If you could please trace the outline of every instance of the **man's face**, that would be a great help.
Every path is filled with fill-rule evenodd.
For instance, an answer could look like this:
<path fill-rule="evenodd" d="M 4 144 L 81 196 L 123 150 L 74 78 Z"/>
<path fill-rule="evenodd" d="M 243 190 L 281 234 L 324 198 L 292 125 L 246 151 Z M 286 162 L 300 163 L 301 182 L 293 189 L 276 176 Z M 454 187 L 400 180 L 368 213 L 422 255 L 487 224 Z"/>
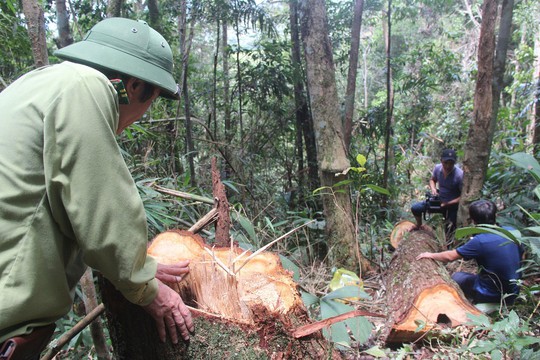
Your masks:
<path fill-rule="evenodd" d="M 122 104 L 119 106 L 120 114 L 119 125 L 116 133 L 119 134 L 127 127 L 142 117 L 155 99 L 159 96 L 160 90 L 155 87 L 153 95 L 147 100 L 142 103 L 139 99 L 144 87 L 142 80 L 131 78 L 127 81 L 126 88 L 130 100 L 130 104 Z"/>
<path fill-rule="evenodd" d="M 446 173 L 450 172 L 454 168 L 455 162 L 452 160 L 446 160 L 441 162 Z"/>

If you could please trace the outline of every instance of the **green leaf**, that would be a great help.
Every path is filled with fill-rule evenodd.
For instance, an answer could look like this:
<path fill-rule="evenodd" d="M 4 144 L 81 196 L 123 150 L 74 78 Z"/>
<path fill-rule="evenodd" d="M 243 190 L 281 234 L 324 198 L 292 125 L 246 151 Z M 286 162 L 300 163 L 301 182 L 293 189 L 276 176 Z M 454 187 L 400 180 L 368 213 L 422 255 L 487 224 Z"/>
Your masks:
<path fill-rule="evenodd" d="M 491 356 L 491 360 L 500 360 L 502 359 L 502 355 L 501 351 L 496 349 L 496 350 L 491 351 L 490 356 Z"/>
<path fill-rule="evenodd" d="M 237 219 L 240 224 L 244 230 L 248 233 L 249 237 L 253 242 L 258 243 L 258 238 L 253 225 L 247 218 L 239 214 L 237 214 Z"/>
<path fill-rule="evenodd" d="M 353 334 L 356 341 L 362 344 L 366 343 L 370 337 L 373 329 L 372 325 L 365 317 L 361 316 L 350 318 L 345 320 L 345 324 L 346 324 Z"/>
<path fill-rule="evenodd" d="M 359 153 L 356 157 L 356 160 L 358 164 L 362 167 L 364 167 L 367 161 L 366 157 L 364 155 L 360 154 Z"/>
<path fill-rule="evenodd" d="M 381 358 L 386 357 L 386 355 L 385 351 L 381 349 L 377 346 L 374 346 L 363 352 L 365 353 L 372 356 L 377 358 Z"/>
<path fill-rule="evenodd" d="M 309 307 L 319 304 L 320 300 L 318 297 L 307 292 L 301 291 L 301 297 L 303 301 L 305 306 L 309 308 Z"/>
<path fill-rule="evenodd" d="M 471 352 L 475 354 L 488 353 L 495 349 L 498 345 L 494 342 L 479 340 L 481 341 L 478 341 L 477 345 L 471 348 Z"/>
<path fill-rule="evenodd" d="M 336 188 L 349 185 L 353 180 L 349 179 L 345 179 L 347 180 L 343 180 L 337 183 L 332 186 L 334 188 Z"/>
<path fill-rule="evenodd" d="M 300 277 L 300 272 L 299 267 L 286 257 L 280 254 L 279 256 L 283 267 L 287 270 L 291 271 L 293 274 L 293 279 L 297 282 L 299 281 Z"/>
<path fill-rule="evenodd" d="M 346 328 L 344 322 L 337 322 L 339 323 L 332 324 L 329 329 L 323 329 L 323 334 L 333 342 L 345 346 L 350 346 L 351 340 Z M 354 308 L 331 300 L 327 301 L 328 300 L 321 299 L 320 306 L 321 314 L 321 318 L 324 319 L 339 315 L 350 311 L 354 310 Z"/>
<path fill-rule="evenodd" d="M 321 299 L 325 300 L 342 299 L 351 298 L 362 298 L 366 299 L 369 298 L 369 295 L 357 286 L 352 285 L 350 286 L 345 286 L 337 289 L 326 295 Z"/>
<path fill-rule="evenodd" d="M 536 180 L 540 182 L 540 165 L 538 162 L 531 154 L 521 152 L 510 155 L 505 155 L 510 158 L 515 165 L 524 169 L 530 172 L 534 176 Z"/>
<path fill-rule="evenodd" d="M 366 184 L 365 187 L 370 189 L 378 193 L 385 195 L 390 196 L 390 192 L 386 189 L 382 187 L 372 184 Z"/>
<path fill-rule="evenodd" d="M 475 315 L 473 314 L 467 314 L 467 316 L 471 321 L 471 325 L 484 327 L 485 328 L 489 328 L 491 327 L 491 323 L 489 318 L 484 314 Z"/>
<path fill-rule="evenodd" d="M 516 230 L 509 230 L 493 225 L 484 224 L 474 227 L 467 227 L 461 228 L 456 230 L 455 235 L 457 239 L 472 235 L 483 233 L 489 233 L 497 235 L 502 237 L 512 242 L 519 243 L 518 238 L 521 238 L 521 233 Z"/>

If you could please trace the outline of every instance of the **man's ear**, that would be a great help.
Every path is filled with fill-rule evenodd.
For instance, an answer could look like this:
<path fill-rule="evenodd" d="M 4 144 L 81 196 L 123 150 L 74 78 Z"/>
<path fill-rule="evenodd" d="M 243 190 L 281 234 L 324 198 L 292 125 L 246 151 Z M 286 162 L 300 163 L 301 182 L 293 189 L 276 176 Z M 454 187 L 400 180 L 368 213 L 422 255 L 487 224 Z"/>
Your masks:
<path fill-rule="evenodd" d="M 134 77 L 130 77 L 125 84 L 125 87 L 129 97 L 130 102 L 138 102 L 141 93 L 144 89 L 144 82 L 141 80 Z"/>

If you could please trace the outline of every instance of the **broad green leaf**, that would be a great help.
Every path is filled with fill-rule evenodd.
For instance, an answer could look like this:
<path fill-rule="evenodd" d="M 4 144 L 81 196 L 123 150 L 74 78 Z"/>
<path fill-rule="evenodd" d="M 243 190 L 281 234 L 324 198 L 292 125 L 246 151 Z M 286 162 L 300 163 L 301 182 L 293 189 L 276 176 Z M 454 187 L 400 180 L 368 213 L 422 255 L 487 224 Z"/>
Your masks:
<path fill-rule="evenodd" d="M 540 165 L 536 159 L 531 155 L 527 153 L 519 152 L 521 153 L 517 153 L 510 155 L 505 155 L 512 160 L 515 165 L 524 169 L 530 172 L 534 176 L 536 180 L 540 182 Z"/>
<path fill-rule="evenodd" d="M 483 233 L 489 233 L 497 235 L 502 237 L 510 241 L 514 242 L 519 243 L 518 237 L 521 238 L 521 233 L 516 230 L 509 230 L 493 225 L 484 224 L 474 227 L 467 227 L 461 228 L 456 230 L 455 235 L 457 239 L 472 235 Z"/>
<path fill-rule="evenodd" d="M 385 195 L 390 196 L 390 192 L 386 189 L 382 187 L 372 184 L 366 184 L 365 187 L 370 189 L 378 193 Z"/>
<path fill-rule="evenodd" d="M 382 358 L 387 356 L 387 354 L 381 349 L 377 346 L 374 346 L 363 352 L 374 357 L 378 358 Z"/>
<path fill-rule="evenodd" d="M 359 153 L 356 157 L 356 160 L 358 164 L 362 167 L 364 167 L 367 161 L 366 157 L 364 155 L 360 154 Z"/>
<path fill-rule="evenodd" d="M 318 297 L 307 292 L 301 291 L 301 297 L 303 301 L 305 306 L 309 308 L 309 307 L 314 305 L 319 304 L 320 300 Z"/>
<path fill-rule="evenodd" d="M 490 357 L 491 355 L 491 360 L 501 360 L 502 358 L 502 354 L 500 350 L 496 349 L 496 350 L 491 351 Z"/>
<path fill-rule="evenodd" d="M 336 188 L 349 185 L 353 180 L 349 179 L 347 179 L 342 181 L 341 181 L 337 183 L 332 186 L 334 188 Z"/>
<path fill-rule="evenodd" d="M 300 271 L 297 265 L 292 262 L 291 260 L 284 256 L 280 254 L 279 256 L 281 260 L 282 266 L 287 270 L 291 271 L 293 274 L 293 279 L 298 282 L 300 278 Z"/>
<path fill-rule="evenodd" d="M 370 337 L 373 327 L 371 323 L 363 316 L 357 316 L 359 317 L 350 318 L 345 320 L 345 324 L 346 324 L 353 334 L 354 338 L 361 344 L 366 343 Z"/>
<path fill-rule="evenodd" d="M 490 328 L 491 324 L 490 320 L 486 315 L 482 314 L 477 315 L 471 314 L 467 314 L 467 316 L 471 321 L 471 325 L 477 326 L 481 326 L 485 328 Z"/>
<path fill-rule="evenodd" d="M 325 300 L 340 299 L 353 298 L 365 298 L 363 299 L 369 298 L 369 295 L 357 286 L 351 285 L 353 286 L 345 286 L 337 289 L 326 295 L 321 299 Z"/>
<path fill-rule="evenodd" d="M 478 341 L 477 345 L 471 348 L 471 352 L 475 354 L 488 353 L 495 349 L 498 345 L 494 342 L 488 341 L 479 340 L 481 341 Z"/>
<path fill-rule="evenodd" d="M 323 329 L 323 334 L 333 342 L 346 346 L 350 346 L 351 340 L 346 328 L 344 322 L 337 322 L 339 323 L 332 324 L 329 329 Z M 350 311 L 354 310 L 354 308 L 331 300 L 327 301 L 321 299 L 320 305 L 321 315 L 322 319 L 324 319 L 339 315 Z M 344 311 L 343 309 L 348 309 Z"/>

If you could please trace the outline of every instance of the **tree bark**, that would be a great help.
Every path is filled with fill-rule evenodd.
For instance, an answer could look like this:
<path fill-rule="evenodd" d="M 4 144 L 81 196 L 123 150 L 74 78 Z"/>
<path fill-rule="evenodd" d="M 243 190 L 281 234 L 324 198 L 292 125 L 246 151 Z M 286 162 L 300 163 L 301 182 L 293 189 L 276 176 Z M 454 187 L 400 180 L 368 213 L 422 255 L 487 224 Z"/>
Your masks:
<path fill-rule="evenodd" d="M 532 124 L 532 134 L 533 155 L 537 157 L 540 156 L 540 89 L 540 25 L 538 25 L 538 30 L 536 34 L 535 43 L 535 68 L 533 78 L 533 83 L 536 84 L 536 91 L 534 96 L 533 115 L 532 113 L 533 118 L 531 122 Z"/>
<path fill-rule="evenodd" d="M 392 143 L 391 145 L 392 139 L 394 123 L 393 118 L 394 96 L 393 89 L 391 59 L 391 27 L 392 23 L 391 19 L 392 9 L 392 1 L 388 0 L 387 19 L 387 24 L 385 33 L 386 53 L 386 87 L 387 91 L 386 112 L 385 141 L 385 152 L 383 176 L 383 187 L 388 190 L 390 174 L 394 172 L 389 169 L 393 166 L 394 153 Z M 381 205 L 382 208 L 386 208 L 387 198 L 383 196 L 383 201 Z"/>
<path fill-rule="evenodd" d="M 493 96 L 492 88 L 493 74 L 493 64 L 495 48 L 495 26 L 497 14 L 497 0 L 484 0 L 482 8 L 482 20 L 479 43 L 478 56 L 478 73 L 474 101 L 473 118 L 469 128 L 468 137 L 466 142 L 463 162 L 464 178 L 458 217 L 458 224 L 463 225 L 468 216 L 468 205 L 479 198 L 488 166 L 492 126 Z"/>
<path fill-rule="evenodd" d="M 488 144 L 489 148 L 488 155 L 491 151 L 494 134 L 497 124 L 498 113 L 500 102 L 501 93 L 505 86 L 504 81 L 505 70 L 506 66 L 507 52 L 511 38 L 514 0 L 503 0 L 502 5 L 500 22 L 494 62 L 492 93 L 492 113 L 490 137 Z"/>
<path fill-rule="evenodd" d="M 102 279 L 103 297 L 116 359 L 144 360 L 153 359 L 227 359 L 231 358 L 284 359 L 305 359 L 340 358 L 330 343 L 323 339 L 320 332 L 298 339 L 293 336 L 294 330 L 309 322 L 303 303 L 290 274 L 281 267 L 279 256 L 266 252 L 255 254 L 235 248 L 209 248 L 200 237 L 189 232 L 172 230 L 158 235 L 151 244 L 147 252 L 161 263 L 171 264 L 183 259 L 190 259 L 190 272 L 180 283 L 167 284 L 180 293 L 185 303 L 196 308 L 192 309 L 196 331 L 191 335 L 189 343 L 181 342 L 177 345 L 160 342 L 152 319 L 142 308 L 127 302 L 106 280 Z"/>
<path fill-rule="evenodd" d="M 26 19 L 28 33 L 32 47 L 32 51 L 34 59 L 35 67 L 38 68 L 49 64 L 45 28 L 45 24 L 44 11 L 37 0 L 23 0 L 22 3 L 24 15 Z"/>
<path fill-rule="evenodd" d="M 121 11 L 124 1 L 125 0 L 110 0 L 108 1 L 107 10 L 107 17 L 120 17 L 121 15 Z"/>
<path fill-rule="evenodd" d="M 69 45 L 73 43 L 73 37 L 70 30 L 69 21 L 69 12 L 67 11 L 66 4 L 65 0 L 56 0 L 57 23 L 58 31 L 58 48 L 62 48 Z"/>
<path fill-rule="evenodd" d="M 356 246 L 355 228 L 352 219 L 352 206 L 348 186 L 333 187 L 347 178 L 343 172 L 350 166 L 346 153 L 336 87 L 334 67 L 331 44 L 328 33 L 326 10 L 324 0 L 309 1 L 303 0 L 299 4 L 302 37 L 306 62 L 308 87 L 310 95 L 311 110 L 313 115 L 318 153 L 318 161 L 321 183 L 323 190 L 322 194 L 326 226 L 327 242 L 330 249 L 329 254 L 330 261 L 337 266 L 342 266 L 356 269 L 360 263 L 360 271 L 366 270 L 367 264 L 363 258 L 358 259 L 354 250 Z"/>
<path fill-rule="evenodd" d="M 351 31 L 351 46 L 349 60 L 349 65 L 347 79 L 347 86 L 345 98 L 344 134 L 345 148 L 349 154 L 352 134 L 355 99 L 356 85 L 358 64 L 360 36 L 361 29 L 364 0 L 355 0 L 354 15 Z"/>
<path fill-rule="evenodd" d="M 449 274 L 442 264 L 430 259 L 416 260 L 416 256 L 423 252 L 438 252 L 442 247 L 436 243 L 433 233 L 429 231 L 419 230 L 406 233 L 400 242 L 389 265 L 388 271 L 385 275 L 388 316 L 383 332 L 382 338 L 388 343 L 414 342 L 427 333 L 437 335 L 437 331 L 445 327 L 454 327 L 468 322 L 467 314 L 473 314 L 477 315 L 481 313 L 466 299 L 458 285 L 451 278 Z M 426 324 L 420 329 L 418 321 Z"/>

